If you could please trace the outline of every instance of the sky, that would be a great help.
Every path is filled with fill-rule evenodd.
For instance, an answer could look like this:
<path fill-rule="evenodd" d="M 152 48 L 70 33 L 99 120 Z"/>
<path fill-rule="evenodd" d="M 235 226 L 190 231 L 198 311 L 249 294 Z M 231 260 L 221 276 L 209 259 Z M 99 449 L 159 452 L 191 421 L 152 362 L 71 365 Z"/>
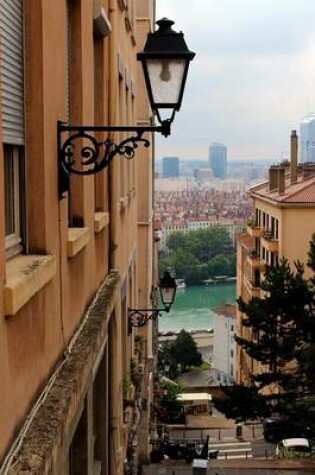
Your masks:
<path fill-rule="evenodd" d="M 213 141 L 227 145 L 228 160 L 280 160 L 287 158 L 290 147 L 289 141 L 291 130 L 299 130 L 300 120 L 309 113 L 315 112 L 315 0 L 156 0 L 157 18 L 167 17 L 175 22 L 173 29 L 183 32 L 188 48 L 197 54 L 191 63 L 181 109 L 176 115 L 171 136 L 167 138 L 157 135 L 157 157 L 177 156 L 181 159 L 208 160 L 208 148 Z"/>

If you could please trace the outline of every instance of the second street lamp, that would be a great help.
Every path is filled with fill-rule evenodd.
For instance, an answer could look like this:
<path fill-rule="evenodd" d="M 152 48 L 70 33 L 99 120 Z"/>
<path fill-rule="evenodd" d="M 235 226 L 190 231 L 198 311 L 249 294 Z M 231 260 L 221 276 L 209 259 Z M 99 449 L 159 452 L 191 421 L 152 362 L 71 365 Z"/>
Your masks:
<path fill-rule="evenodd" d="M 143 137 L 145 132 L 158 132 L 167 137 L 170 133 L 170 126 L 174 119 L 175 113 L 180 109 L 190 61 L 194 58 L 195 53 L 189 51 L 183 37 L 182 33 L 175 32 L 172 28 L 173 22 L 165 18 L 157 22 L 159 29 L 149 34 L 144 50 L 137 55 L 138 60 L 142 62 L 146 85 L 152 110 L 156 116 L 160 125 L 138 127 L 134 126 L 97 126 L 71 125 L 58 121 L 57 126 L 58 158 L 59 178 L 58 176 L 59 199 L 63 198 L 64 193 L 69 190 L 69 182 L 70 174 L 83 175 L 89 175 L 97 173 L 105 168 L 115 156 L 122 156 L 129 159 L 133 158 L 139 143 L 147 147 L 151 144 L 148 139 Z M 95 132 L 129 132 L 133 134 L 118 144 L 110 136 L 101 141 L 97 140 L 94 135 Z M 170 117 L 162 119 L 161 110 L 170 110 Z"/>
<path fill-rule="evenodd" d="M 165 308 L 141 309 L 128 309 L 128 313 L 129 333 L 131 333 L 133 327 L 139 327 L 143 326 L 147 324 L 149 320 L 153 320 L 157 319 L 161 312 L 169 312 L 172 304 L 174 303 L 176 293 L 177 285 L 175 279 L 171 276 L 170 272 L 166 271 L 161 279 L 160 278 L 159 286 L 161 301 Z"/>

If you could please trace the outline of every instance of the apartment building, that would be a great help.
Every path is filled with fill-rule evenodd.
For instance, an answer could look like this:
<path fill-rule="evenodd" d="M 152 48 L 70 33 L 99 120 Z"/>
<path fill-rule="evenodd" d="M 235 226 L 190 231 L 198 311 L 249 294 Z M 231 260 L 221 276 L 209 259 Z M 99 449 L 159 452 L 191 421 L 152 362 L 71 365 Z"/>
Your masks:
<path fill-rule="evenodd" d="M 237 296 L 242 298 L 247 303 L 252 297 L 261 297 L 260 282 L 263 277 L 265 263 L 273 267 L 281 257 L 287 258 L 292 265 L 296 259 L 306 263 L 310 240 L 314 231 L 315 207 L 315 168 L 313 163 L 298 164 L 298 137 L 294 130 L 291 135 L 291 149 L 290 160 L 279 165 L 270 167 L 268 181 L 249 189 L 249 196 L 253 202 L 253 217 L 247 227 L 247 232 L 239 235 L 237 242 Z M 258 363 L 250 359 L 242 349 L 238 348 L 237 355 L 237 383 L 250 384 L 251 373 L 259 371 Z M 237 310 L 237 324 L 236 333 L 247 339 L 252 338 L 251 329 L 242 326 L 242 314 Z M 305 266 L 305 276 L 309 275 L 310 270 Z"/>
<path fill-rule="evenodd" d="M 156 285 L 154 272 L 152 178 L 154 147 L 139 147 L 133 161 L 116 156 L 103 171 L 87 176 L 70 174 L 70 179 L 62 173 L 56 149 L 70 136 L 64 132 L 57 137 L 57 122 L 79 125 L 151 125 L 151 113 L 136 53 L 142 49 L 148 32 L 153 29 L 154 0 L 0 0 L 1 65 L 0 194 L 0 473 L 7 474 L 28 473 L 66 475 L 122 475 L 148 453 L 148 428 L 152 366 L 152 323 L 140 329 L 128 326 L 128 308 L 150 308 L 153 304 L 152 290 Z M 86 135 L 76 138 L 85 148 L 81 158 L 88 161 L 94 153 Z M 133 385 L 135 370 L 141 377 L 141 387 Z M 114 140 L 126 137 L 116 132 Z M 96 138 L 105 139 L 99 131 Z M 73 161 L 79 158 L 73 150 Z M 151 133 L 145 136 L 152 142 Z"/>
<path fill-rule="evenodd" d="M 213 380 L 219 385 L 232 385 L 235 380 L 236 343 L 234 338 L 235 332 L 235 328 L 236 304 L 224 304 L 220 307 L 214 310 L 214 314 L 213 327 L 214 331 L 213 346 Z"/>

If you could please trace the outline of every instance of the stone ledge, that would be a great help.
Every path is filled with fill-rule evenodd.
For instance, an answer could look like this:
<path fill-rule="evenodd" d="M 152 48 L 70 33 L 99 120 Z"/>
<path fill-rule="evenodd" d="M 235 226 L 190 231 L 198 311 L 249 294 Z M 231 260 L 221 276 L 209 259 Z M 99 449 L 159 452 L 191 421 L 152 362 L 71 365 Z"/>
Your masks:
<path fill-rule="evenodd" d="M 86 227 L 79 228 L 69 228 L 68 231 L 67 250 L 67 254 L 68 258 L 72 258 L 78 254 L 88 243 L 91 237 L 90 228 Z"/>
<path fill-rule="evenodd" d="M 7 262 L 6 267 L 6 283 L 4 287 L 4 312 L 6 316 L 13 316 L 37 293 L 51 280 L 55 277 L 57 268 L 55 256 L 49 255 L 20 255 Z"/>
<path fill-rule="evenodd" d="M 64 360 L 56 372 L 53 384 L 46 387 L 47 393 L 45 398 L 40 398 L 41 402 L 19 445 L 13 461 L 6 475 L 27 475 L 62 474 L 55 466 L 60 462 L 65 447 L 69 440 L 69 429 L 72 425 L 75 416 L 86 395 L 87 388 L 91 384 L 93 369 L 108 330 L 108 316 L 113 312 L 115 294 L 119 288 L 120 278 L 117 273 L 111 273 L 104 281 L 96 294 L 95 299 L 87 311 L 87 318 L 82 329 L 70 351 L 68 347 L 64 353 Z"/>
<path fill-rule="evenodd" d="M 109 213 L 107 212 L 95 212 L 94 217 L 94 232 L 97 234 L 101 232 L 104 228 L 108 226 L 109 222 Z"/>

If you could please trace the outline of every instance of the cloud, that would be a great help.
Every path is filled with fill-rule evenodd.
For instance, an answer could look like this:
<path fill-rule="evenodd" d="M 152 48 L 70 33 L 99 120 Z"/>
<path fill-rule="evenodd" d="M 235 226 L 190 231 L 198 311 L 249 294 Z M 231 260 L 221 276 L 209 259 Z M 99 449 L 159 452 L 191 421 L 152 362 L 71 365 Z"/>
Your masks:
<path fill-rule="evenodd" d="M 189 158 L 207 158 L 209 144 L 214 141 L 220 141 L 226 144 L 231 158 L 277 158 L 287 149 L 291 128 L 298 128 L 300 119 L 308 112 L 315 110 L 315 30 L 313 20 L 315 16 L 315 0 L 193 0 L 157 0 L 157 17 L 167 16 L 175 21 L 174 30 L 183 30 L 188 47 L 197 53 L 190 70 L 181 111 L 176 115 L 172 136 L 167 140 L 157 139 L 158 155 L 173 154 Z"/>

